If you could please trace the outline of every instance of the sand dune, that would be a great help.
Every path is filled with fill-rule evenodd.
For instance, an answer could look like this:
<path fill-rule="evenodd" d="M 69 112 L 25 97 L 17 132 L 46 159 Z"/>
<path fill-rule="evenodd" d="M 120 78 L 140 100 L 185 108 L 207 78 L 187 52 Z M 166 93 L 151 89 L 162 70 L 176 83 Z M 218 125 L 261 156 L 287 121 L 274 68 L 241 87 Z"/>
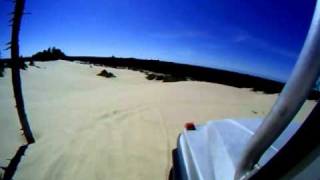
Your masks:
<path fill-rule="evenodd" d="M 171 150 L 175 147 L 178 133 L 182 131 L 184 123 L 191 121 L 198 123 L 204 123 L 210 120 L 229 118 L 249 118 L 265 116 L 277 96 L 253 92 L 248 89 L 242 89 L 211 83 L 191 81 L 168 83 L 164 83 L 157 81 L 149 81 L 145 79 L 145 74 L 132 70 L 106 68 L 118 77 L 109 79 L 95 75 L 104 68 L 63 61 L 37 63 L 41 68 L 31 67 L 26 71 L 22 71 L 23 88 L 27 112 L 34 135 L 37 142 L 29 147 L 19 166 L 14 178 L 15 180 L 24 179 L 48 180 L 85 179 L 166 179 L 171 163 Z M 6 166 L 18 147 L 25 142 L 19 131 L 19 123 L 14 106 L 9 69 L 5 78 L 0 78 L 0 166 Z M 315 101 L 308 101 L 296 119 L 304 118 L 314 105 Z"/>

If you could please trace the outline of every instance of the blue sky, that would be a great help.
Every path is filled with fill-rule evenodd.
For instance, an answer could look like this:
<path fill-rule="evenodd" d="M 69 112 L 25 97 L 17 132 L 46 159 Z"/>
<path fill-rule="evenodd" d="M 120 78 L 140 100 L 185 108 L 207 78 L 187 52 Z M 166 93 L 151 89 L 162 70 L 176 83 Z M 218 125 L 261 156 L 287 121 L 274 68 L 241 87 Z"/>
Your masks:
<path fill-rule="evenodd" d="M 302 1 L 297 0 L 166 0 L 51 0 L 26 0 L 26 12 L 32 13 L 24 16 L 21 33 L 21 55 L 28 56 L 40 50 L 53 46 L 60 48 L 69 55 L 84 55 L 132 57 L 165 60 L 233 70 L 279 80 L 286 80 L 290 73 L 305 39 L 312 16 L 315 0 Z M 8 0 L 0 0 L 0 48 L 5 49 L 5 44 L 10 38 L 10 32 L 8 20 L 13 4 Z M 10 52 L 1 50 L 3 58 L 8 56 Z"/>

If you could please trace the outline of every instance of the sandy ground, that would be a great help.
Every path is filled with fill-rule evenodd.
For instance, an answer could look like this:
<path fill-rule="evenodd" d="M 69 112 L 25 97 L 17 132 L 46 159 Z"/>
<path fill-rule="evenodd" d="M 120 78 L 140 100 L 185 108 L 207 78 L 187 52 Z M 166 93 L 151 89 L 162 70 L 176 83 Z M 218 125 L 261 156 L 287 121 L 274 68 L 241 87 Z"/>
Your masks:
<path fill-rule="evenodd" d="M 63 61 L 36 63 L 41 68 L 31 67 L 26 71 L 22 71 L 23 88 L 27 112 L 34 135 L 37 142 L 29 147 L 19 166 L 14 178 L 15 180 L 30 179 L 40 180 L 93 179 L 131 179 L 135 180 L 166 179 L 171 165 L 171 150 L 175 147 L 178 133 L 182 131 L 185 122 L 205 123 L 210 120 L 215 120 L 227 118 L 249 118 L 265 116 L 277 96 L 253 92 L 248 89 L 242 89 L 211 83 L 190 81 L 171 83 L 164 83 L 157 81 L 147 81 L 143 73 L 124 69 L 107 68 L 107 70 L 115 74 L 118 78 L 108 79 L 95 75 L 104 68 Z M 0 166 L 5 166 L 9 163 L 8 159 L 12 158 L 19 146 L 26 142 L 19 131 L 20 127 L 14 104 L 11 81 L 10 71 L 6 69 L 6 76 L 0 80 Z M 315 101 L 308 101 L 304 106 L 297 119 L 304 117 L 314 105 Z"/>

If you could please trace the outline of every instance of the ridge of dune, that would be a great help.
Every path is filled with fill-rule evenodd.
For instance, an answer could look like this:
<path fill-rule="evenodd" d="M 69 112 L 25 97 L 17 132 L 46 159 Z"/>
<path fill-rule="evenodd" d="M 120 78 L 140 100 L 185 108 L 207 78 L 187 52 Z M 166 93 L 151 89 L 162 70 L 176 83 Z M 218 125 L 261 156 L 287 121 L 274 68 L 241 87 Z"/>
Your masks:
<path fill-rule="evenodd" d="M 25 104 L 30 123 L 36 140 L 35 144 L 30 145 L 17 170 L 14 179 L 44 179 L 48 180 L 61 179 L 161 179 L 167 178 L 171 164 L 171 151 L 175 146 L 178 133 L 182 131 L 185 122 L 204 123 L 208 121 L 229 118 L 249 118 L 264 117 L 277 97 L 277 94 L 270 95 L 253 92 L 249 90 L 211 83 L 192 81 L 186 81 L 171 83 L 164 83 L 145 79 L 145 73 L 124 69 L 116 69 L 107 67 L 106 69 L 118 77 L 109 79 L 96 76 L 104 67 L 87 65 L 60 60 L 60 61 L 35 63 L 41 68 L 31 67 L 21 73 Z M 1 146 L 0 157 L 0 166 L 4 166 L 9 162 L 4 159 L 11 158 L 19 145 L 25 143 L 19 132 L 19 123 L 14 106 L 9 70 L 7 70 L 6 76 L 0 79 L 0 142 Z M 308 100 L 296 118 L 302 120 L 316 103 Z"/>

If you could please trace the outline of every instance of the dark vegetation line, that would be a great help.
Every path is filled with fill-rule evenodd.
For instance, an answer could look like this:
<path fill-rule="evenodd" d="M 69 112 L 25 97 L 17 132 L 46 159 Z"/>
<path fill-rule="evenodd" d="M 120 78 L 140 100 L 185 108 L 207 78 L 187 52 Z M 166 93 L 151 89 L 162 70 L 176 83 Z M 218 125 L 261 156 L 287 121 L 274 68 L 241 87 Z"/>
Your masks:
<path fill-rule="evenodd" d="M 37 53 L 31 57 L 22 58 L 27 62 L 40 61 L 51 61 L 61 59 L 72 61 L 80 61 L 80 63 L 89 64 L 119 68 L 126 68 L 139 71 L 150 71 L 156 73 L 160 73 L 170 75 L 163 78 L 169 77 L 167 82 L 171 82 L 171 78 L 178 80 L 183 80 L 190 79 L 198 81 L 212 82 L 240 88 L 252 88 L 253 91 L 259 91 L 268 94 L 280 93 L 284 85 L 284 83 L 272 80 L 245 74 L 218 69 L 177 63 L 154 60 L 148 60 L 132 58 L 105 57 L 83 56 L 67 56 L 58 49 L 50 48 L 50 49 Z M 320 97 L 320 92 L 313 90 L 309 96 L 309 100 L 318 100 Z M 53 51 L 59 52 L 52 56 Z M 152 75 L 147 78 L 154 79 Z M 9 62 L 8 58 L 6 62 Z"/>
<path fill-rule="evenodd" d="M 280 93 L 283 87 L 284 87 L 284 83 L 276 81 L 263 78 L 240 73 L 217 69 L 205 67 L 177 63 L 160 61 L 158 60 L 147 60 L 131 58 L 102 57 L 70 56 L 65 56 L 63 59 L 71 61 L 80 61 L 84 63 L 91 64 L 107 66 L 118 68 L 128 68 L 134 70 L 145 70 L 160 73 L 168 74 L 179 79 L 192 79 L 192 80 L 209 82 L 222 84 L 240 88 L 252 88 L 253 91 L 261 91 L 268 94 Z M 312 90 L 314 91 L 310 92 L 309 99 L 316 100 L 320 99 L 320 92 Z"/>

